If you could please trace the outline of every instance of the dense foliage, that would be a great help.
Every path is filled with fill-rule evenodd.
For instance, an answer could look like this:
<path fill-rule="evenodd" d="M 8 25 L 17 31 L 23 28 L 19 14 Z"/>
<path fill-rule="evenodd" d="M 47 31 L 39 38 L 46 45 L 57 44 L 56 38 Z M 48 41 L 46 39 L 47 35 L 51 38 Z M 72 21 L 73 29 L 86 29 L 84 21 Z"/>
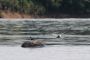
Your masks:
<path fill-rule="evenodd" d="M 3 10 L 7 10 L 14 11 L 22 13 L 35 14 L 35 15 L 40 14 L 38 15 L 42 14 L 56 12 L 62 13 L 60 12 L 72 14 L 73 13 L 90 13 L 90 0 L 0 0 L 0 9 Z"/>

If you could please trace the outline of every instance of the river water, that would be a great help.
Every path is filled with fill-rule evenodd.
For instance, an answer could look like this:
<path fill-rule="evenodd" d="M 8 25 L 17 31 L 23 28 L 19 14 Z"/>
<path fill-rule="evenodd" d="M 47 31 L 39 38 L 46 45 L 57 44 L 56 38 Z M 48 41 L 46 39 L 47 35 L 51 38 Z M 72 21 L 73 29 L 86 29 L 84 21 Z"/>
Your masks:
<path fill-rule="evenodd" d="M 90 32 L 89 34 L 90 28 L 90 19 L 45 19 L 43 22 L 42 19 L 38 19 L 38 21 L 34 19 L 35 20 L 30 19 L 32 20 L 25 20 L 21 21 L 17 20 L 11 21 L 13 20 L 2 20 L 4 19 L 0 20 L 0 60 L 88 60 L 90 59 L 89 55 L 90 57 Z M 44 46 L 46 47 L 38 48 L 22 48 L 21 45 L 24 41 L 29 41 L 31 36 L 33 39 L 34 37 L 34 39 L 43 41 L 47 44 L 49 44 Z M 62 38 L 57 38 L 58 35 L 62 36 L 60 37 Z"/>
<path fill-rule="evenodd" d="M 22 48 L 18 46 L 0 46 L 0 60 L 90 60 L 90 47 L 89 49 L 90 46 L 51 46 L 40 48 Z"/>

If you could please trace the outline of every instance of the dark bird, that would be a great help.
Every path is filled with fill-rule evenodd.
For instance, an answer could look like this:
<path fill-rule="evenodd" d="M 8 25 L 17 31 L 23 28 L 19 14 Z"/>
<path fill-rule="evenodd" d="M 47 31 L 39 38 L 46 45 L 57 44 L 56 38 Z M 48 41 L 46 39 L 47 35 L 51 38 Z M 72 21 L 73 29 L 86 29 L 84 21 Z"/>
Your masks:
<path fill-rule="evenodd" d="M 62 37 L 58 35 L 56 38 L 60 38 Z"/>
<path fill-rule="evenodd" d="M 28 37 L 27 40 L 36 40 L 34 38 L 30 37 Z"/>
<path fill-rule="evenodd" d="M 34 40 L 34 38 L 30 37 L 30 40 Z"/>

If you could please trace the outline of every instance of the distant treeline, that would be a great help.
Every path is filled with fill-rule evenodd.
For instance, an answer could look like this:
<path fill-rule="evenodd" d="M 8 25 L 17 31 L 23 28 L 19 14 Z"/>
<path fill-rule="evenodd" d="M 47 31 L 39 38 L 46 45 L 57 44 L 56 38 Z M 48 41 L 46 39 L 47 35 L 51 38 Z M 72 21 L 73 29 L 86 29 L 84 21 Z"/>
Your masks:
<path fill-rule="evenodd" d="M 83 14 L 90 13 L 90 0 L 0 0 L 0 10 L 7 10 L 23 13 L 25 13 L 37 15 L 37 14 L 40 15 L 48 13 L 62 13 L 77 14 Z"/>

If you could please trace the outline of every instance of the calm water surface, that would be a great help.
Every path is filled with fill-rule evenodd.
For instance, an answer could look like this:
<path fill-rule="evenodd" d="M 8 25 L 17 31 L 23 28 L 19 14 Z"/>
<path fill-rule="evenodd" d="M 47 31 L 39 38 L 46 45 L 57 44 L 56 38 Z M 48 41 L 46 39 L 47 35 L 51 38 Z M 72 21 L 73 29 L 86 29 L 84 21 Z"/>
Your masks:
<path fill-rule="evenodd" d="M 90 60 L 90 46 L 50 46 L 42 48 L 25 48 L 27 49 L 23 48 L 22 48 L 18 46 L 12 46 L 14 47 L 8 46 L 0 46 L 0 60 Z"/>

